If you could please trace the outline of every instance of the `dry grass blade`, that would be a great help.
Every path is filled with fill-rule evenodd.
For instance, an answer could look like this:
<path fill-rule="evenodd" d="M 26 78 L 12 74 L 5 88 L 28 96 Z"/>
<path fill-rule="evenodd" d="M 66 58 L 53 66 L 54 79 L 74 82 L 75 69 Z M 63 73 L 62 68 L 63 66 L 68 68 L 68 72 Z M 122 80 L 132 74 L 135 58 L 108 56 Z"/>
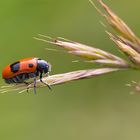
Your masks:
<path fill-rule="evenodd" d="M 140 53 L 140 40 L 133 32 L 126 24 L 126 23 L 113 12 L 102 0 L 98 0 L 98 1 L 104 9 L 105 10 L 107 14 L 101 12 L 101 10 L 97 8 L 95 4 L 94 4 L 92 0 L 89 0 L 90 2 L 102 16 L 106 18 L 107 21 L 113 28 L 114 29 L 123 37 L 131 42 L 133 45 L 132 47 L 137 51 Z"/>
<path fill-rule="evenodd" d="M 40 36 L 39 38 L 35 37 L 34 38 L 34 39 L 46 42 L 52 44 L 59 46 L 65 49 L 70 52 L 73 51 L 73 52 L 76 51 L 85 51 L 91 53 L 97 54 L 103 57 L 114 60 L 119 60 L 121 61 L 122 59 L 110 53 L 97 48 L 86 45 L 76 42 L 62 38 L 58 38 L 54 39 L 50 37 L 48 39 L 48 37 L 44 35 L 40 35 L 39 33 L 39 37 Z M 40 38 L 40 37 L 44 37 L 46 39 Z"/>
<path fill-rule="evenodd" d="M 75 51 L 69 51 L 69 53 L 82 57 L 86 59 L 92 60 L 101 59 L 105 59 L 107 58 L 97 53 L 86 51 L 77 50 Z"/>
<path fill-rule="evenodd" d="M 122 68 L 130 68 L 130 65 L 126 65 L 126 63 L 118 62 L 120 61 L 115 61 L 108 59 L 97 59 L 99 60 L 95 60 L 87 61 L 87 62 L 99 64 L 101 64 L 101 66 L 111 67 Z M 131 65 L 131 67 L 132 67 L 132 66 Z"/>
<path fill-rule="evenodd" d="M 104 8 L 108 15 L 102 14 L 107 20 L 110 25 L 117 31 L 118 31 L 119 34 L 130 41 L 131 43 L 132 41 L 135 45 L 133 46 L 136 51 L 140 52 L 140 40 L 133 32 L 125 23 L 122 19 L 117 16 L 105 3 L 104 4 L 102 0 L 98 0 L 102 7 Z"/>
<path fill-rule="evenodd" d="M 48 77 L 44 77 L 43 80 L 43 81 L 47 83 L 51 86 L 52 85 L 56 85 L 61 84 L 72 81 L 77 80 L 83 79 L 90 78 L 101 75 L 108 73 L 113 72 L 120 70 L 124 70 L 125 69 L 113 68 L 102 68 L 98 69 L 94 69 L 82 70 L 76 71 L 60 74 L 52 75 Z M 19 93 L 21 93 L 25 91 L 26 91 L 27 87 L 27 85 L 23 84 L 19 84 L 14 86 L 3 87 L 0 92 L 3 93 L 4 93 L 12 91 L 19 91 Z M 37 88 L 44 87 L 47 85 L 42 84 L 39 79 L 37 82 Z M 28 89 L 32 89 L 34 86 L 34 85 L 33 83 L 28 86 L 30 88 Z"/>
<path fill-rule="evenodd" d="M 105 65 L 111 67 L 113 66 L 121 68 L 121 67 L 124 68 L 128 68 L 130 67 L 128 63 L 124 60 L 119 57 L 116 56 L 112 54 L 97 48 L 88 46 L 89 45 L 86 45 L 76 42 L 60 38 L 54 39 L 49 37 L 49 40 L 47 40 L 46 41 L 46 36 L 42 35 L 39 36 L 44 37 L 45 37 L 45 39 L 37 38 L 35 38 L 35 39 L 50 43 L 61 47 L 67 50 L 68 52 L 69 53 L 79 56 L 85 59 L 92 60 L 99 60 L 103 59 L 102 64 L 105 62 Z M 114 64 L 113 65 L 111 64 L 114 60 Z M 47 38 L 48 39 L 48 36 Z M 109 60 L 111 61 L 108 61 Z"/>
<path fill-rule="evenodd" d="M 131 61 L 135 65 L 131 66 L 131 67 L 135 68 L 134 69 L 139 67 L 140 65 L 140 40 L 133 32 L 125 23 L 125 22 L 114 13 L 102 0 L 98 0 L 98 1 L 104 9 L 106 13 L 102 13 L 100 9 L 97 8 L 95 4 L 94 4 L 92 0 L 89 0 L 91 3 L 101 15 L 105 17 L 109 24 L 110 25 L 120 34 L 116 35 L 112 34 L 108 32 L 107 32 L 110 37 L 111 41 L 112 39 L 113 41 L 122 52 L 127 55 L 127 56 Z"/>
<path fill-rule="evenodd" d="M 140 66 L 140 54 L 132 48 L 131 49 L 131 45 L 129 45 L 126 41 L 122 40 L 123 39 L 110 33 L 108 33 L 110 37 L 111 41 L 112 39 L 118 47 L 123 53 L 127 55 L 130 60 L 136 65 Z"/>

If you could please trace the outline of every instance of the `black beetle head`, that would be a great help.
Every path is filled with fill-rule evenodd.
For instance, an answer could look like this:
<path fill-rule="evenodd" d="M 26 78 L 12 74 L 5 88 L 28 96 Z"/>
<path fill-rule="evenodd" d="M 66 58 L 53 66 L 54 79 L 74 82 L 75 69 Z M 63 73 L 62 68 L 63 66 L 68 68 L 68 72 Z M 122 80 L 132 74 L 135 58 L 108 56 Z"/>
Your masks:
<path fill-rule="evenodd" d="M 37 61 L 37 68 L 39 71 L 39 72 L 47 74 L 48 73 L 51 71 L 51 65 L 47 62 L 45 60 L 39 59 Z"/>

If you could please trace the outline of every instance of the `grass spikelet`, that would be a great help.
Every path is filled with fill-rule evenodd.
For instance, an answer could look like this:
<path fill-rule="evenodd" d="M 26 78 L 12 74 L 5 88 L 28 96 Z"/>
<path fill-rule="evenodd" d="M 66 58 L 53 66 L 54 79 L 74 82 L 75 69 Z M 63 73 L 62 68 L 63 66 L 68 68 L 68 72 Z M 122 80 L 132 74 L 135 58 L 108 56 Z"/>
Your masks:
<path fill-rule="evenodd" d="M 116 60 L 116 59 L 121 61 L 122 59 L 108 52 L 102 50 L 98 48 L 93 47 L 76 42 L 72 41 L 71 41 L 67 39 L 61 38 L 60 37 L 55 39 L 53 38 L 50 39 L 50 36 L 48 41 L 48 36 L 46 40 L 46 38 L 46 37 L 47 36 L 43 35 L 40 36 L 40 33 L 39 36 L 41 37 L 35 37 L 34 38 L 34 39 L 49 43 L 49 44 L 53 44 L 61 47 L 64 49 L 65 49 L 69 52 L 80 51 L 85 51 L 91 53 L 97 54 L 104 57 L 109 59 Z M 40 38 L 43 37 L 45 37 L 45 38 Z M 85 59 L 85 56 L 84 57 Z"/>
<path fill-rule="evenodd" d="M 125 42 L 120 38 L 110 33 L 108 33 L 110 37 L 110 38 L 117 46 L 125 55 L 126 53 L 126 57 L 127 55 L 129 59 L 136 65 L 140 66 L 140 54 L 136 51 L 126 42 Z"/>
<path fill-rule="evenodd" d="M 61 47 L 65 49 L 70 53 L 74 55 L 76 55 L 88 60 L 99 60 L 103 60 L 102 63 L 103 64 L 107 65 L 111 67 L 113 65 L 110 63 L 114 62 L 113 67 L 115 66 L 121 68 L 121 67 L 124 68 L 128 68 L 130 67 L 128 63 L 123 59 L 117 56 L 110 53 L 97 48 L 86 45 L 76 42 L 67 40 L 68 39 L 64 39 L 62 40 L 58 38 L 54 39 L 53 38 L 50 40 L 46 40 L 46 38 L 43 39 L 39 38 L 35 38 L 35 39 L 50 43 Z M 94 62 L 98 63 L 96 61 Z M 45 37 L 44 35 L 43 37 Z M 42 35 L 41 36 L 42 38 Z"/>
<path fill-rule="evenodd" d="M 133 42 L 134 44 L 135 42 L 138 46 L 140 45 L 140 41 L 139 39 L 133 32 L 126 24 L 123 20 L 116 15 L 105 3 L 104 4 L 102 0 L 98 0 L 99 2 L 105 10 L 106 11 L 108 15 L 105 16 L 105 17 L 110 25 L 117 31 L 125 38 Z M 140 50 L 140 47 L 135 48 L 139 50 Z"/>
<path fill-rule="evenodd" d="M 98 68 L 100 69 L 96 69 L 80 70 L 71 72 L 60 74 L 52 75 L 48 77 L 44 77 L 42 80 L 47 83 L 51 86 L 61 84 L 68 82 L 74 81 L 77 80 L 90 78 L 105 74 L 112 72 L 119 71 L 117 70 L 122 70 L 124 69 L 114 68 Z M 24 84 L 18 84 L 20 85 L 16 85 L 12 87 L 8 86 L 10 87 L 7 87 L 3 88 L 3 89 L 0 93 L 5 93 L 11 91 L 18 91 L 20 93 L 27 91 L 27 86 Z M 39 79 L 38 81 L 37 79 L 37 88 L 46 87 L 46 85 L 42 84 Z M 32 83 L 28 86 L 29 90 L 34 88 L 34 87 L 33 83 Z"/>
<path fill-rule="evenodd" d="M 110 25 L 112 26 L 114 30 L 118 32 L 119 36 L 120 35 L 134 44 L 133 47 L 134 49 L 140 53 L 140 40 L 134 33 L 121 18 L 116 15 L 102 0 L 98 0 L 98 1 L 104 9 L 106 12 L 106 14 L 101 12 L 99 12 L 100 10 L 97 11 L 103 16 L 104 16 L 109 24 Z M 96 4 L 92 5 L 97 8 L 95 9 L 98 9 L 95 5 Z"/>

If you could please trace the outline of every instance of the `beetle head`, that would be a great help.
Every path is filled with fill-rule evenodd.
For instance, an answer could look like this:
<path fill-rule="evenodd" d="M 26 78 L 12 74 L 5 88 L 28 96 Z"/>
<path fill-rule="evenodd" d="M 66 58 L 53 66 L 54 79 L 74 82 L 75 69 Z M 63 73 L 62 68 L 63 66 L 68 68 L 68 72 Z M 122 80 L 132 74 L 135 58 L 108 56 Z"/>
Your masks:
<path fill-rule="evenodd" d="M 47 76 L 48 74 L 51 70 L 51 66 L 47 61 L 40 59 L 38 59 L 37 62 L 37 69 L 40 71 L 38 72 L 45 73 Z"/>

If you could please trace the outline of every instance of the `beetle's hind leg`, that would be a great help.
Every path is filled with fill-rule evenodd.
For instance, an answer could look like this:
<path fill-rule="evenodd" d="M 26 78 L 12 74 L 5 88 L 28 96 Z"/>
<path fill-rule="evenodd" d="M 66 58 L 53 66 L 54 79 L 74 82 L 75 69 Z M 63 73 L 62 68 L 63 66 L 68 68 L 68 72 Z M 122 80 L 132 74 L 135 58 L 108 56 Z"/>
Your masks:
<path fill-rule="evenodd" d="M 23 83 L 27 85 L 27 94 L 29 90 L 29 87 L 28 87 L 31 83 L 24 81 Z"/>
<path fill-rule="evenodd" d="M 51 90 L 52 90 L 51 86 L 47 83 L 42 80 L 42 72 L 40 75 L 40 82 L 44 84 L 45 86 L 46 84 L 50 91 Z"/>
<path fill-rule="evenodd" d="M 31 83 L 32 82 L 28 82 L 24 81 L 23 84 L 24 82 L 27 86 L 27 93 L 29 91 L 29 87 L 28 87 Z M 36 78 L 34 78 L 34 94 L 36 94 Z"/>
<path fill-rule="evenodd" d="M 19 78 L 17 75 L 17 78 L 22 82 L 20 83 L 25 83 L 23 84 L 27 85 L 27 93 L 29 90 L 29 85 L 33 82 L 26 82 L 26 79 L 29 79 L 29 74 L 21 74 Z"/>
<path fill-rule="evenodd" d="M 36 76 L 34 79 L 34 94 L 36 94 Z"/>

